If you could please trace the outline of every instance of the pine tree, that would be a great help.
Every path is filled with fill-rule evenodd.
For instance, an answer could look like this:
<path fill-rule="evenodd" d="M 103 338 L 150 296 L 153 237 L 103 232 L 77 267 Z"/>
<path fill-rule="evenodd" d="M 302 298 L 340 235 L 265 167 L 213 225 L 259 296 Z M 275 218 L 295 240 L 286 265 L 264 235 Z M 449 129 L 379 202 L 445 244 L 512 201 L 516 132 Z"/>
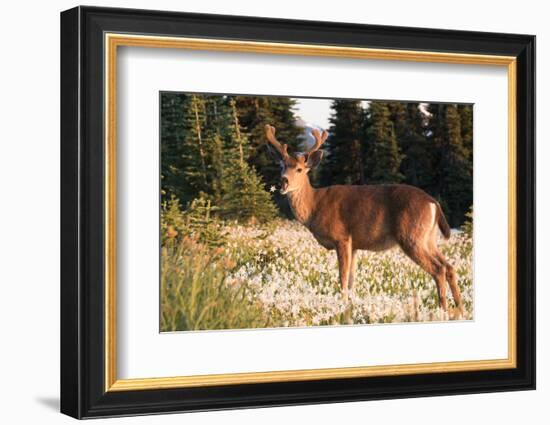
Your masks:
<path fill-rule="evenodd" d="M 231 119 L 227 96 L 205 96 L 205 103 L 206 117 L 204 131 L 208 156 L 208 165 L 210 181 L 210 197 L 213 201 L 215 205 L 219 204 L 223 195 L 223 182 L 228 153 L 226 140 L 231 139 L 230 129 Z"/>
<path fill-rule="evenodd" d="M 223 195 L 221 203 L 221 213 L 223 217 L 243 221 L 254 221 L 265 222 L 275 217 L 276 211 L 270 195 L 265 189 L 262 181 L 253 168 L 246 161 L 249 149 L 248 140 L 240 124 L 235 99 L 231 98 L 229 104 L 231 113 L 230 136 L 225 146 L 224 153 L 225 160 L 224 175 L 222 186 Z"/>
<path fill-rule="evenodd" d="M 445 182 L 443 195 L 450 210 L 449 222 L 455 227 L 460 225 L 464 220 L 465 214 L 470 206 L 473 202 L 472 171 L 472 164 L 469 159 L 470 153 L 463 143 L 460 115 L 458 109 L 455 105 L 447 105 L 446 114 L 446 124 L 448 148 L 446 162 L 448 166 L 445 171 Z"/>
<path fill-rule="evenodd" d="M 265 131 L 265 124 L 273 125 L 277 130 L 278 139 L 289 145 L 289 152 L 295 152 L 301 150 L 301 129 L 297 127 L 294 111 L 296 104 L 296 99 L 284 97 L 235 96 L 240 123 L 248 139 L 249 151 L 247 158 L 248 164 L 254 168 L 264 184 L 265 189 L 280 184 L 280 166 L 269 153 L 266 146 Z M 292 216 L 286 197 L 280 195 L 276 193 L 273 197 L 274 202 L 281 213 L 288 217 Z"/>
<path fill-rule="evenodd" d="M 208 100 L 205 96 L 168 93 L 162 93 L 161 100 L 161 175 L 163 197 L 168 195 L 167 200 L 173 194 L 184 204 L 199 196 L 211 196 L 213 192 L 213 186 L 216 176 L 215 162 L 219 156 L 219 144 L 208 122 L 207 105 Z"/>
<path fill-rule="evenodd" d="M 181 123 L 177 123 L 176 127 L 181 128 L 177 143 L 177 149 L 171 149 L 179 158 L 176 163 L 178 171 L 177 179 L 173 179 L 173 185 L 177 188 L 173 192 L 183 205 L 187 205 L 191 201 L 199 197 L 212 200 L 216 202 L 221 199 L 222 193 L 221 183 L 223 178 L 225 139 L 228 139 L 229 114 L 224 97 L 192 94 L 184 97 L 181 106 Z M 163 167 L 165 167 L 165 158 L 163 157 Z"/>
<path fill-rule="evenodd" d="M 301 130 L 296 126 L 294 113 L 295 101 L 288 98 L 279 98 L 161 93 L 161 186 L 163 200 L 176 196 L 183 206 L 198 198 L 204 199 L 216 206 L 223 206 L 223 215 L 229 218 L 264 220 L 274 215 L 272 196 L 265 190 L 267 185 L 278 184 L 280 171 L 274 160 L 266 155 L 264 129 L 266 122 L 276 126 L 278 138 L 289 144 L 294 151 L 301 150 Z M 384 102 L 371 102 L 366 109 L 357 100 L 335 100 L 332 105 L 330 136 L 324 147 L 327 154 L 320 171 L 322 185 L 403 182 L 422 188 L 440 201 L 452 226 L 459 226 L 472 203 L 473 105 L 432 104 L 419 108 L 418 103 Z M 281 211 L 283 203 L 278 203 Z"/>
<path fill-rule="evenodd" d="M 246 163 L 237 162 L 231 171 L 226 177 L 223 184 L 224 190 L 221 207 L 221 214 L 224 218 L 236 220 L 243 222 L 266 222 L 273 218 L 276 214 L 276 210 L 274 205 L 268 192 L 263 189 L 262 181 L 256 173 L 252 172 Z"/>
<path fill-rule="evenodd" d="M 240 124 L 235 99 L 228 96 L 220 96 L 172 94 L 163 94 L 161 98 L 162 182 L 163 198 L 168 199 L 166 195 L 175 196 L 184 206 L 196 199 L 212 202 L 215 211 L 220 204 L 219 213 L 228 218 L 242 220 L 254 219 L 264 221 L 275 216 L 275 210 L 270 194 L 265 190 L 262 180 L 248 163 L 251 148 L 245 133 Z"/>
<path fill-rule="evenodd" d="M 208 194 L 211 192 L 208 177 L 206 139 L 204 131 L 205 115 L 205 106 L 204 97 L 193 94 L 186 97 L 183 107 L 184 112 L 183 125 L 184 131 L 181 143 L 182 158 L 181 163 L 181 178 L 179 182 L 181 195 L 180 200 L 184 204 L 202 194 Z"/>
<path fill-rule="evenodd" d="M 323 148 L 328 152 L 320 171 L 320 178 L 323 185 L 340 184 L 361 184 L 365 182 L 364 169 L 364 136 L 363 131 L 364 111 L 359 100 L 334 100 L 331 105 L 333 111 L 330 120 L 331 126 L 329 130 L 330 135 Z"/>
<path fill-rule="evenodd" d="M 399 149 L 403 155 L 400 171 L 404 178 L 403 182 L 430 191 L 433 185 L 434 178 L 432 169 L 433 157 L 425 132 L 424 123 L 426 119 L 418 103 L 392 102 L 388 102 L 388 107 L 390 111 L 390 116 L 393 123 Z"/>
<path fill-rule="evenodd" d="M 161 129 L 160 134 L 161 142 L 161 194 L 163 201 L 167 201 L 173 196 L 180 198 L 182 194 L 180 188 L 183 163 L 182 164 L 183 147 L 181 141 L 185 133 L 184 122 L 184 104 L 186 99 L 186 95 L 178 93 L 162 93 L 160 98 L 161 108 Z"/>
<path fill-rule="evenodd" d="M 470 161 L 473 161 L 473 105 L 469 104 L 459 104 L 458 107 L 458 111 L 460 115 L 461 125 L 461 135 L 464 148 L 468 151 L 468 157 Z"/>
<path fill-rule="evenodd" d="M 435 195 L 441 203 L 450 225 L 454 227 L 460 226 L 469 208 L 473 203 L 472 166 L 469 150 L 463 145 L 461 119 L 457 105 L 453 104 L 430 104 L 429 109 L 430 115 L 429 136 L 436 153 L 434 168 L 436 175 Z"/>
<path fill-rule="evenodd" d="M 239 120 L 248 140 L 250 149 L 246 161 L 257 170 L 267 187 L 278 184 L 280 177 L 280 167 L 269 154 L 266 147 L 265 130 L 265 125 L 269 124 L 277 128 L 277 138 L 288 145 L 291 152 L 299 150 L 300 138 L 300 129 L 296 126 L 294 112 L 296 101 L 290 98 L 282 97 L 240 96 L 235 97 Z"/>
<path fill-rule="evenodd" d="M 301 129 L 297 127 L 296 122 L 295 110 L 296 108 L 296 100 L 288 97 L 269 97 L 269 106 L 273 120 L 273 124 L 277 129 L 278 138 L 288 144 L 291 149 L 300 150 L 301 148 Z"/>
<path fill-rule="evenodd" d="M 368 120 L 366 162 L 366 173 L 369 183 L 397 183 L 402 181 L 404 177 L 400 171 L 401 164 L 403 157 L 399 149 L 394 124 L 391 119 L 390 109 L 387 102 L 370 102 L 369 107 Z"/>

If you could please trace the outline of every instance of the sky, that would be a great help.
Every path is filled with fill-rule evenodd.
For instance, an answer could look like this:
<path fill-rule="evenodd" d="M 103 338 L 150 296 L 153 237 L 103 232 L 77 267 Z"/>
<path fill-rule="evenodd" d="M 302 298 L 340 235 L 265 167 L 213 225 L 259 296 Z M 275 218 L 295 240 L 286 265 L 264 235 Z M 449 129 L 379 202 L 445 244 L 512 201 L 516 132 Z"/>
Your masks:
<path fill-rule="evenodd" d="M 312 99 L 300 98 L 297 99 L 296 112 L 303 120 L 310 124 L 314 124 L 321 127 L 323 129 L 328 129 L 329 126 L 330 108 L 331 99 Z"/>
<path fill-rule="evenodd" d="M 305 122 L 318 126 L 322 129 L 328 129 L 330 125 L 329 120 L 331 112 L 330 107 L 332 100 L 330 99 L 304 98 L 296 98 L 297 102 L 296 109 L 296 114 L 300 116 Z M 364 107 L 368 101 L 363 101 L 363 105 Z"/>

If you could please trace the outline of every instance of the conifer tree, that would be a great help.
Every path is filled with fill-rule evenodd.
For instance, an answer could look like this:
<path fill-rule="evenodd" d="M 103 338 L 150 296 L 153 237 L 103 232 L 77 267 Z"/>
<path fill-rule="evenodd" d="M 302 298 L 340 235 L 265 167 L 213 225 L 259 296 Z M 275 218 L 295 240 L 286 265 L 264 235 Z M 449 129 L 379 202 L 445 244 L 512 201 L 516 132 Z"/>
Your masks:
<path fill-rule="evenodd" d="M 165 93 L 161 96 L 162 119 L 161 124 L 161 176 L 163 195 L 175 195 L 183 205 L 199 196 L 207 196 L 212 195 L 213 172 L 215 173 L 213 158 L 215 147 L 215 142 L 212 138 L 213 133 L 208 132 L 206 105 L 206 97 L 199 95 L 192 95 Z"/>
<path fill-rule="evenodd" d="M 161 194 L 163 201 L 170 200 L 172 196 L 181 197 L 180 187 L 183 163 L 182 164 L 183 147 L 181 142 L 185 133 L 184 122 L 184 103 L 186 98 L 186 94 L 176 93 L 162 93 L 160 98 L 161 108 L 161 128 L 160 132 L 161 140 Z"/>
<path fill-rule="evenodd" d="M 186 98 L 183 106 L 184 112 L 183 126 L 185 130 L 181 141 L 182 159 L 182 178 L 180 182 L 181 188 L 182 199 L 180 199 L 184 204 L 200 194 L 206 194 L 210 192 L 210 188 L 208 178 L 206 140 L 203 127 L 205 120 L 205 104 L 202 96 L 192 94 Z"/>
<path fill-rule="evenodd" d="M 253 167 L 248 164 L 246 160 L 248 155 L 248 140 L 240 124 L 235 99 L 231 98 L 229 104 L 231 113 L 230 136 L 224 150 L 225 162 L 225 170 L 222 185 L 223 195 L 221 205 L 221 214 L 226 218 L 242 221 L 255 221 L 264 222 L 275 217 L 276 211 L 270 195 L 265 189 L 261 179 L 256 173 Z"/>
<path fill-rule="evenodd" d="M 299 150 L 300 138 L 300 129 L 296 126 L 294 112 L 296 101 L 290 98 L 284 97 L 242 96 L 235 97 L 239 119 L 244 132 L 247 137 L 250 149 L 247 158 L 248 163 L 255 168 L 262 178 L 266 186 L 277 185 L 280 179 L 280 168 L 273 160 L 267 151 L 264 130 L 266 123 L 274 126 L 277 130 L 278 138 L 288 144 L 290 152 Z"/>
<path fill-rule="evenodd" d="M 461 118 L 458 109 L 455 105 L 447 105 L 446 112 L 446 119 L 447 141 L 448 145 L 446 162 L 447 164 L 444 175 L 445 179 L 444 184 L 444 191 L 442 195 L 446 199 L 449 210 L 449 220 L 452 225 L 456 227 L 462 224 L 466 213 L 473 202 L 472 171 L 472 164 L 469 159 L 470 153 L 468 149 L 464 146 L 462 137 Z"/>
<path fill-rule="evenodd" d="M 329 130 L 330 135 L 323 147 L 327 154 L 320 171 L 321 180 L 323 185 L 338 184 L 361 184 L 365 182 L 364 169 L 364 136 L 363 131 L 364 111 L 359 100 L 334 100 L 331 105 L 332 113 L 330 120 L 331 126 Z"/>
<path fill-rule="evenodd" d="M 403 182 L 423 189 L 429 191 L 432 189 L 434 179 L 432 170 L 433 156 L 425 134 L 424 123 L 426 119 L 420 108 L 419 103 L 409 102 L 388 102 L 391 119 L 394 124 L 394 128 L 399 148 L 403 156 L 400 169 L 401 173 L 404 177 Z"/>
<path fill-rule="evenodd" d="M 269 100 L 269 106 L 273 120 L 274 120 L 272 125 L 277 128 L 277 134 L 279 138 L 287 143 L 291 149 L 298 150 L 302 150 L 301 141 L 301 129 L 297 127 L 296 122 L 295 110 L 296 108 L 296 100 L 288 97 L 271 97 Z"/>
<path fill-rule="evenodd" d="M 459 104 L 458 107 L 458 111 L 460 115 L 461 127 L 461 135 L 464 148 L 468 151 L 468 157 L 470 161 L 473 161 L 473 105 L 469 104 Z"/>
<path fill-rule="evenodd" d="M 468 150 L 463 144 L 461 122 L 461 118 L 456 104 L 430 104 L 429 109 L 430 115 L 429 136 L 436 153 L 436 161 L 434 165 L 436 180 L 434 195 L 440 201 L 451 227 L 457 227 L 461 225 L 467 212 L 473 201 L 472 172 L 472 164 Z"/>
<path fill-rule="evenodd" d="M 209 163 L 208 167 L 210 179 L 210 193 L 215 205 L 219 204 L 223 195 L 223 181 L 226 165 L 228 152 L 232 151 L 227 149 L 227 142 L 231 137 L 230 131 L 231 117 L 227 97 L 223 96 L 205 96 L 205 103 L 206 117 L 204 130 L 207 147 Z"/>
<path fill-rule="evenodd" d="M 369 106 L 367 138 L 366 165 L 366 174 L 369 183 L 397 183 L 402 181 L 404 177 L 400 171 L 401 164 L 403 157 L 399 149 L 394 124 L 391 119 L 390 109 L 387 102 L 370 102 Z"/>
<path fill-rule="evenodd" d="M 295 125 L 295 100 L 281 97 L 228 96 L 169 93 L 161 93 L 161 186 L 163 200 L 175 195 L 183 206 L 198 198 L 208 200 L 223 217 L 245 220 L 254 219 L 264 221 L 275 214 L 272 196 L 264 189 L 279 182 L 280 172 L 278 165 L 266 155 L 264 129 L 266 122 L 276 126 L 278 138 L 289 144 L 291 151 L 301 151 L 302 130 Z M 472 203 L 473 105 L 439 104 L 424 105 L 420 109 L 418 103 L 388 102 L 370 102 L 366 109 L 359 100 L 335 100 L 332 104 L 330 136 L 323 148 L 328 152 L 320 168 L 319 176 L 322 185 L 403 182 L 422 188 L 441 202 L 451 226 L 459 226 Z M 277 195 L 275 199 L 280 210 L 284 212 L 284 198 Z"/>

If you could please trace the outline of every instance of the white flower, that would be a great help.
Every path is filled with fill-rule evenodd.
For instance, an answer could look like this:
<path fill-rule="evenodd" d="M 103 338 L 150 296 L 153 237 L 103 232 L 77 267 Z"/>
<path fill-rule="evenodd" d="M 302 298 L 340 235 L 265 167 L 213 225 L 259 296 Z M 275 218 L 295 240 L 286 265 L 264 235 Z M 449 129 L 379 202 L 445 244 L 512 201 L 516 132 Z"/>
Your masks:
<path fill-rule="evenodd" d="M 349 306 L 342 298 L 339 287 L 337 258 L 334 251 L 327 251 L 320 246 L 306 228 L 294 221 L 280 220 L 275 223 L 274 231 L 269 231 L 259 226 L 246 226 L 234 224 L 227 228 L 228 243 L 235 258 L 247 261 L 227 277 L 229 282 L 236 281 L 247 286 L 253 299 L 260 303 L 270 317 L 276 317 L 277 321 L 273 326 L 305 326 L 343 323 L 341 318 Z M 397 248 L 383 253 L 359 252 L 354 292 L 350 297 L 352 307 L 351 316 L 353 323 L 361 323 L 448 320 L 448 316 L 439 312 L 435 284 L 432 278 L 416 265 Z M 472 241 L 462 233 L 453 233 L 451 239 L 440 247 L 456 269 L 463 292 L 462 297 L 467 306 L 466 318 L 472 319 L 473 301 L 472 265 Z"/>

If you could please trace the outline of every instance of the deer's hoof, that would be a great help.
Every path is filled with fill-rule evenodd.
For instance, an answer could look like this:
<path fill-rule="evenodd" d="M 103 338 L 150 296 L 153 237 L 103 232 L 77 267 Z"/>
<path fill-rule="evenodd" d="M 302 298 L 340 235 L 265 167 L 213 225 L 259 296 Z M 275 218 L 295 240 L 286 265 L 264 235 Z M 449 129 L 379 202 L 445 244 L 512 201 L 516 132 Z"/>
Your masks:
<path fill-rule="evenodd" d="M 451 320 L 462 320 L 464 317 L 465 316 L 463 307 L 457 307 L 453 309 L 452 308 L 450 316 Z"/>
<path fill-rule="evenodd" d="M 344 290 L 342 294 L 342 298 L 345 303 L 347 303 L 348 302 L 350 297 L 349 296 L 349 292 L 346 290 Z"/>

